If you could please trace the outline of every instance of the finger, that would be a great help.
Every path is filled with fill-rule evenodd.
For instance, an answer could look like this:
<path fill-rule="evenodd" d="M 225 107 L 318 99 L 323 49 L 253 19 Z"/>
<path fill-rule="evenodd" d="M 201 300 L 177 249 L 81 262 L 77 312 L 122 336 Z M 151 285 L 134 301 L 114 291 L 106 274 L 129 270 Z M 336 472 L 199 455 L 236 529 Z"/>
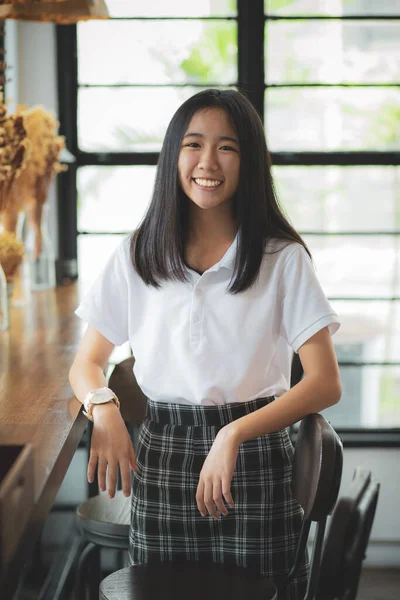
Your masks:
<path fill-rule="evenodd" d="M 113 498 L 115 495 L 118 473 L 118 464 L 114 462 L 109 462 L 107 469 L 107 489 L 109 498 Z"/>
<path fill-rule="evenodd" d="M 98 484 L 99 488 L 102 492 L 106 490 L 106 476 L 107 462 L 105 458 L 103 457 L 99 457 L 98 460 L 98 468 L 97 472 Z"/>
<path fill-rule="evenodd" d="M 129 460 L 125 459 L 120 461 L 120 468 L 122 485 L 122 489 L 125 496 L 127 497 L 130 495 L 131 489 L 131 478 Z"/>
<path fill-rule="evenodd" d="M 204 483 L 202 479 L 199 482 L 196 494 L 196 501 L 198 509 L 202 516 L 203 517 L 207 516 L 207 511 L 206 507 L 204 503 Z"/>
<path fill-rule="evenodd" d="M 98 459 L 98 457 L 97 453 L 91 451 L 90 456 L 89 463 L 88 461 L 87 478 L 89 483 L 91 483 L 94 481 L 94 477 Z"/>
<path fill-rule="evenodd" d="M 133 446 L 131 446 L 129 458 L 129 462 L 131 467 L 133 471 L 138 472 L 139 472 L 139 467 L 138 469 L 137 463 L 135 451 L 134 452 Z"/>
<path fill-rule="evenodd" d="M 220 512 L 225 516 L 229 513 L 228 512 L 224 504 L 222 496 L 222 485 L 221 481 L 214 481 L 213 486 L 213 500 L 215 505 Z"/>
<path fill-rule="evenodd" d="M 208 512 L 214 519 L 218 519 L 218 515 L 216 509 L 213 499 L 213 487 L 212 482 L 205 482 L 204 497 L 204 502 Z"/>
<path fill-rule="evenodd" d="M 222 483 L 222 493 L 224 498 L 226 502 L 230 508 L 234 508 L 234 501 L 231 492 L 231 481 L 229 480 L 223 480 Z"/>

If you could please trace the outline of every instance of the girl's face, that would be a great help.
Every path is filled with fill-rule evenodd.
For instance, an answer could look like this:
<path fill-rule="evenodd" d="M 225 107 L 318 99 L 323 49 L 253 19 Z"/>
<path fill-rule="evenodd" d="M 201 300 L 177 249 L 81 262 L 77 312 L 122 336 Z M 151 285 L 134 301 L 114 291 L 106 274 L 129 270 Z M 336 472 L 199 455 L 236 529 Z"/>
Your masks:
<path fill-rule="evenodd" d="M 230 203 L 238 185 L 240 165 L 240 150 L 236 133 L 224 109 L 215 107 L 201 110 L 193 116 L 182 141 L 178 164 L 179 181 L 182 189 L 188 198 L 199 207 L 203 209 L 212 209 Z"/>

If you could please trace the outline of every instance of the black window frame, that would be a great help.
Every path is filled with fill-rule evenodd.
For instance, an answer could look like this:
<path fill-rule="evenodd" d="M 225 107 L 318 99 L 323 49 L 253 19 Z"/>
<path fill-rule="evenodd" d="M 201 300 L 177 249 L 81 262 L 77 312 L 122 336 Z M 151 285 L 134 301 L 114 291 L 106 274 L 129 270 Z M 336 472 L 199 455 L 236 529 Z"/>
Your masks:
<path fill-rule="evenodd" d="M 59 255 L 57 272 L 59 282 L 77 278 L 77 199 L 76 180 L 77 168 L 85 166 L 157 165 L 157 152 L 84 152 L 78 148 L 77 115 L 78 90 L 77 29 L 75 25 L 57 25 L 56 30 L 60 132 L 66 136 L 68 149 L 77 160 L 69 169 L 58 177 Z M 325 21 L 334 20 L 355 20 L 359 21 L 396 20 L 400 22 L 400 16 L 371 15 L 331 16 L 280 16 L 264 13 L 264 0 L 237 0 L 238 12 L 236 17 L 217 17 L 237 21 L 238 35 L 238 87 L 248 96 L 264 121 L 264 94 L 269 88 L 290 87 L 363 87 L 363 84 L 265 84 L 264 51 L 264 30 L 266 21 L 313 20 Z M 400 151 L 375 151 L 285 152 L 271 152 L 272 165 L 280 166 L 400 166 Z M 346 429 L 337 427 L 346 447 L 400 447 L 400 428 L 356 428 Z M 361 232 L 325 232 L 301 231 L 302 234 L 335 236 L 340 235 L 359 235 Z M 391 232 L 371 232 L 375 234 L 400 235 L 400 230 Z M 354 366 L 349 362 L 340 362 L 340 366 Z M 400 361 L 388 363 L 392 366 L 400 366 Z M 364 87 L 377 87 L 381 85 L 370 83 Z M 386 87 L 393 87 L 399 84 L 382 84 Z M 331 300 L 353 300 L 339 297 Z M 389 301 L 400 300 L 396 298 L 383 298 Z M 358 297 L 357 301 L 372 300 Z M 366 367 L 367 363 L 358 364 Z"/>

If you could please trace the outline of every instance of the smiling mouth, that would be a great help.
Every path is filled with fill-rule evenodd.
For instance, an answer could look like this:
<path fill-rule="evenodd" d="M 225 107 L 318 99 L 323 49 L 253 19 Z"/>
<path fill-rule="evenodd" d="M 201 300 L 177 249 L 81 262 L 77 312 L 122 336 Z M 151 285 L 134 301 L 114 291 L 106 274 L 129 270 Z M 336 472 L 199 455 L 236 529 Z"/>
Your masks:
<path fill-rule="evenodd" d="M 213 189 L 218 187 L 224 182 L 220 180 L 215 180 L 199 178 L 193 178 L 193 181 L 199 186 L 203 188 L 206 188 Z"/>

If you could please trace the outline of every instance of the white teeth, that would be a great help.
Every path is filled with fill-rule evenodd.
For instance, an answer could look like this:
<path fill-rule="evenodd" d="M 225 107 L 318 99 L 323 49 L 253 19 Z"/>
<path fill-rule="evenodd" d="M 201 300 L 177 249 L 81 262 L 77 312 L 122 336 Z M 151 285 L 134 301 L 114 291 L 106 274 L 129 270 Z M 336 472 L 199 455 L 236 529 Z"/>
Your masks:
<path fill-rule="evenodd" d="M 195 178 L 194 181 L 199 185 L 203 187 L 215 187 L 219 186 L 222 182 L 223 181 L 217 180 L 213 180 L 201 179 Z"/>

